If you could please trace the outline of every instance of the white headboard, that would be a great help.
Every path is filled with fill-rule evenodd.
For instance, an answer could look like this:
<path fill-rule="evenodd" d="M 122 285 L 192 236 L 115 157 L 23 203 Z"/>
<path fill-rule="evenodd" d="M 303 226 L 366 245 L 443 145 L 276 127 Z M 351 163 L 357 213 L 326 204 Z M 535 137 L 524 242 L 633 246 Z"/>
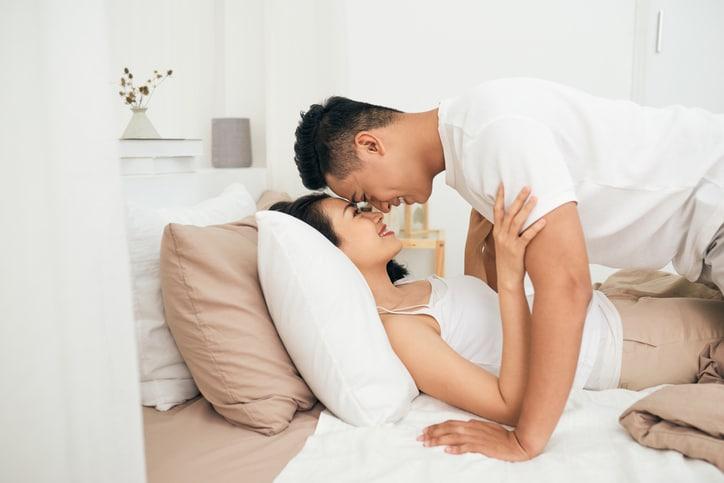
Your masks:
<path fill-rule="evenodd" d="M 174 206 L 191 206 L 203 200 L 217 196 L 229 185 L 235 182 L 240 182 L 247 188 L 254 200 L 258 200 L 262 192 L 268 189 L 267 168 L 233 168 L 223 169 L 215 168 L 201 169 L 194 172 L 140 175 L 122 175 L 125 199 L 149 208 L 158 208 Z"/>

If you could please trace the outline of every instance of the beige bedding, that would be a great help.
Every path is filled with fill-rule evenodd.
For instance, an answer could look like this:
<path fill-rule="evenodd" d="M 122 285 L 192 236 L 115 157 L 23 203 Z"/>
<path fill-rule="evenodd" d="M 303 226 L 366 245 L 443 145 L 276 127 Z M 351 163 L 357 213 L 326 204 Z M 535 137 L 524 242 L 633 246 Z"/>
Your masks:
<path fill-rule="evenodd" d="M 259 433 L 233 425 L 220 416 L 204 398 L 198 397 L 166 412 L 144 407 L 143 412 L 148 483 L 244 483 L 271 482 L 291 459 L 301 450 L 308 436 L 314 433 L 320 413 L 325 407 L 319 402 L 309 411 L 297 412 L 288 428 L 273 436 L 265 436 Z"/>
<path fill-rule="evenodd" d="M 724 412 L 721 408 L 724 401 L 724 385 L 715 383 L 707 384 L 684 384 L 667 386 L 643 398 L 628 408 L 620 415 L 619 422 L 637 442 L 647 447 L 675 450 L 689 457 L 706 460 L 724 471 Z"/>

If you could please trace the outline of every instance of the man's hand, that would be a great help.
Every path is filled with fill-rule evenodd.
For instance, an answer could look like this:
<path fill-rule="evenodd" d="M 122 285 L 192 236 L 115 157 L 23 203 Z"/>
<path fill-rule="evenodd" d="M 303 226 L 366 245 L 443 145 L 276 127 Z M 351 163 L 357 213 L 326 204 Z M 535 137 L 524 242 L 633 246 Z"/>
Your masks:
<path fill-rule="evenodd" d="M 508 461 L 523 461 L 531 459 L 534 455 L 528 453 L 519 441 L 514 431 L 510 431 L 496 423 L 482 421 L 473 419 L 467 421 L 457 420 L 450 420 L 424 428 L 423 433 L 418 439 L 423 441 L 426 446 L 433 446 L 446 445 L 445 451 L 454 454 L 460 454 L 472 452 L 479 453 L 496 459 Z"/>

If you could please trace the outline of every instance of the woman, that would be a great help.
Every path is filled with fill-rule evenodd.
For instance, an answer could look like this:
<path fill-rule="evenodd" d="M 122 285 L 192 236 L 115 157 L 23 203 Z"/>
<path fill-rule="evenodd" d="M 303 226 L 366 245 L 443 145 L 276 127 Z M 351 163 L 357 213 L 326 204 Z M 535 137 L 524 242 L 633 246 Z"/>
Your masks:
<path fill-rule="evenodd" d="M 304 221 L 319 231 L 350 258 L 364 276 L 374 296 L 382 322 L 393 349 L 409 371 L 420 390 L 449 404 L 502 424 L 516 426 L 526 383 L 530 334 L 530 303 L 524 291 L 524 255 L 527 244 L 544 228 L 545 220 L 541 218 L 518 237 L 518 231 L 537 201 L 524 188 L 506 213 L 503 206 L 504 194 L 501 185 L 496 198 L 493 233 L 495 244 L 496 292 L 479 278 L 466 275 L 446 278 L 432 276 L 422 280 L 401 281 L 408 272 L 392 259 L 402 248 L 401 243 L 382 221 L 382 212 L 362 213 L 354 204 L 323 194 L 308 195 L 291 202 L 277 202 L 270 209 L 287 213 Z M 581 338 L 581 347 L 573 387 L 595 389 L 619 387 L 628 380 L 628 373 L 640 375 L 633 385 L 655 385 L 639 374 L 653 374 L 662 383 L 693 382 L 696 374 L 698 352 L 709 342 L 724 336 L 724 301 L 699 300 L 710 304 L 699 321 L 679 321 L 688 327 L 700 326 L 707 337 L 683 340 L 686 351 L 679 353 L 670 373 L 660 373 L 659 366 L 639 367 L 656 363 L 654 359 L 641 357 L 622 358 L 619 312 L 613 302 L 602 291 L 594 290 L 582 331 L 572 331 L 571 336 Z M 683 374 L 679 366 L 687 368 Z"/>

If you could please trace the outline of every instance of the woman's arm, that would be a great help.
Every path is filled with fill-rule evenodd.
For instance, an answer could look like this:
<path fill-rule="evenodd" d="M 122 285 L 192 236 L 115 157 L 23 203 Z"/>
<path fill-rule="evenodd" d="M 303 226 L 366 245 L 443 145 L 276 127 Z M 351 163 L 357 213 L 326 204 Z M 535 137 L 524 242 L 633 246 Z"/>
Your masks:
<path fill-rule="evenodd" d="M 496 208 L 495 242 L 498 248 L 497 271 L 500 277 L 498 289 L 503 331 L 503 346 L 500 373 L 497 377 L 456 353 L 424 319 L 428 315 L 392 315 L 385 318 L 383 324 L 393 349 L 411 374 L 420 390 L 447 403 L 483 417 L 506 425 L 517 426 L 527 379 L 530 338 L 530 312 L 524 290 L 523 279 L 523 256 L 527 243 L 543 228 L 543 223 L 535 223 L 519 237 L 518 231 L 534 204 L 534 199 L 522 206 L 526 194 L 523 190 L 511 206 L 510 215 L 503 214 L 503 190 L 499 190 Z"/>
<path fill-rule="evenodd" d="M 424 319 L 427 315 L 395 315 L 386 315 L 383 324 L 393 349 L 410 373 L 419 389 L 423 392 L 449 404 L 487 419 L 511 426 L 516 426 L 520 408 L 506 401 L 500 391 L 499 379 L 495 375 L 476 365 L 454 351 Z"/>
<path fill-rule="evenodd" d="M 499 384 L 500 392 L 506 403 L 515 408 L 516 421 L 521 408 L 527 382 L 529 361 L 530 343 L 530 311 L 523 287 L 502 287 L 498 290 L 503 332 L 503 340 L 502 357 L 499 378 Z"/>
<path fill-rule="evenodd" d="M 526 387 L 529 365 L 531 315 L 524 288 L 524 257 L 527 244 L 542 228 L 545 223 L 540 220 L 529 227 L 520 237 L 518 232 L 535 204 L 535 196 L 524 204 L 529 192 L 525 187 L 518 195 L 507 212 L 504 208 L 504 191 L 501 183 L 497 194 L 494 212 L 495 221 L 493 231 L 494 240 L 497 251 L 495 258 L 497 291 L 499 296 L 499 301 L 503 333 L 503 347 L 499 380 L 500 392 L 506 403 L 516 409 L 516 420 L 521 407 Z"/>

